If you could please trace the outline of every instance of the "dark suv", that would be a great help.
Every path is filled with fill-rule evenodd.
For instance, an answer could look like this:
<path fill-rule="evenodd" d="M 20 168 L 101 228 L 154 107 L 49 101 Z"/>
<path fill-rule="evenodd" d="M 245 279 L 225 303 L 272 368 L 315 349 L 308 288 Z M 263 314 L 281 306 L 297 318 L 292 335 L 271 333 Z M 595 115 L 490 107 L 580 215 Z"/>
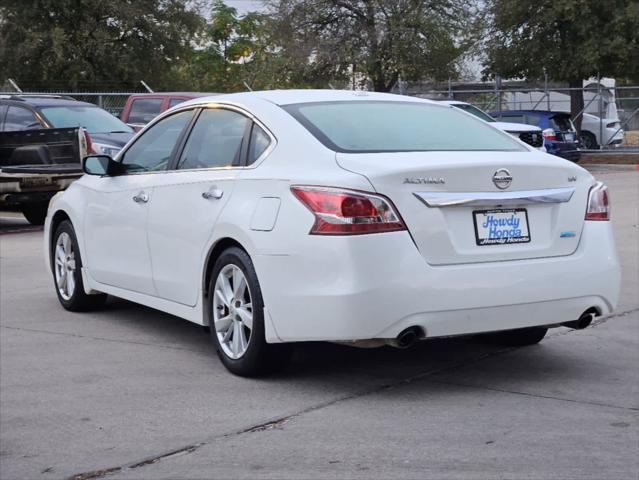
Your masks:
<path fill-rule="evenodd" d="M 491 116 L 501 121 L 534 125 L 541 128 L 544 139 L 544 145 L 548 153 L 576 162 L 580 160 L 581 154 L 579 150 L 579 144 L 577 132 L 571 120 L 570 114 L 565 112 L 558 112 L 534 110 L 508 110 L 506 111 L 500 111 L 490 112 Z"/>
<path fill-rule="evenodd" d="M 133 130 L 113 115 L 91 103 L 78 101 L 70 97 L 58 96 L 14 95 L 0 97 L 0 132 L 49 128 L 62 128 L 81 127 L 85 128 L 89 136 L 93 153 L 114 156 L 134 135 Z"/>

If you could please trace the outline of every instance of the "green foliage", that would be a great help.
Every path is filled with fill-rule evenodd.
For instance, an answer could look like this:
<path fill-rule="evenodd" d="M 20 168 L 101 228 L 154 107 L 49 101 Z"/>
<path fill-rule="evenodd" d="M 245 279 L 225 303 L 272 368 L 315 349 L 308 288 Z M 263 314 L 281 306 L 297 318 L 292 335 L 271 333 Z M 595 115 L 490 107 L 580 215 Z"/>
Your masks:
<path fill-rule="evenodd" d="M 458 72 L 458 61 L 472 42 L 475 11 L 470 0 L 272 0 L 270 6 L 274 22 L 274 31 L 283 54 L 289 61 L 290 72 L 298 82 L 326 81 L 364 83 L 370 82 L 376 91 L 389 91 L 400 77 L 405 80 L 454 78 Z"/>
<path fill-rule="evenodd" d="M 487 62 L 484 72 L 486 76 L 498 74 L 504 77 L 524 77 L 530 79 L 543 78 L 545 71 L 552 80 L 570 82 L 578 81 L 599 75 L 604 76 L 639 79 L 639 2 L 635 0 L 535 0 L 488 0 L 488 17 L 491 24 L 487 43 Z"/>
<path fill-rule="evenodd" d="M 15 78 L 19 84 L 31 89 L 76 89 L 84 86 L 88 88 L 139 88 L 139 80 L 145 80 L 159 90 L 170 86 L 191 54 L 191 40 L 203 24 L 202 17 L 189 9 L 187 0 L 4 0 L 0 6 L 0 79 Z"/>

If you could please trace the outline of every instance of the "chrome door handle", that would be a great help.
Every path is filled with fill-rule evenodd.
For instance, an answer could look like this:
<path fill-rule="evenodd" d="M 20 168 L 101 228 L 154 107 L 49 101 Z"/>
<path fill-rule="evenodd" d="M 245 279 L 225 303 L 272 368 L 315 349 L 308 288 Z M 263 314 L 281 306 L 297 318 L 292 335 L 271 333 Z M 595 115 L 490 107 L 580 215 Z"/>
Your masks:
<path fill-rule="evenodd" d="M 202 197 L 207 200 L 214 199 L 221 199 L 223 195 L 223 191 L 219 189 L 212 189 L 210 190 L 202 193 Z"/>
<path fill-rule="evenodd" d="M 148 195 L 146 193 L 142 192 L 140 192 L 140 193 L 132 197 L 133 201 L 134 201 L 137 203 L 147 203 L 149 199 Z"/>

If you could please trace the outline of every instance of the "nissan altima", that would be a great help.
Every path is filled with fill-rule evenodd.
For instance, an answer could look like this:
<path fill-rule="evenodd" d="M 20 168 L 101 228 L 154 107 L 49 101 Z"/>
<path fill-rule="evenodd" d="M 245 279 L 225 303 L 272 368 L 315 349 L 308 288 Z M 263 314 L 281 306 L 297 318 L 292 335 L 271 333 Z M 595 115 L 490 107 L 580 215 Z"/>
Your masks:
<path fill-rule="evenodd" d="M 293 90 L 243 93 L 193 99 L 161 114 L 133 138 L 114 159 L 100 154 L 84 158 L 84 176 L 51 201 L 45 227 L 45 253 L 60 304 L 71 312 L 98 308 L 110 294 L 210 327 L 212 342 L 223 364 L 234 374 L 249 376 L 270 372 L 286 363 L 293 342 L 330 341 L 357 346 L 408 346 L 421 339 L 483 333 L 504 344 L 522 346 L 538 343 L 550 327 L 585 328 L 596 316 L 609 314 L 616 306 L 620 284 L 620 272 L 610 221 L 610 200 L 607 188 L 581 167 L 541 152 L 451 106 L 405 96 L 351 91 Z"/>

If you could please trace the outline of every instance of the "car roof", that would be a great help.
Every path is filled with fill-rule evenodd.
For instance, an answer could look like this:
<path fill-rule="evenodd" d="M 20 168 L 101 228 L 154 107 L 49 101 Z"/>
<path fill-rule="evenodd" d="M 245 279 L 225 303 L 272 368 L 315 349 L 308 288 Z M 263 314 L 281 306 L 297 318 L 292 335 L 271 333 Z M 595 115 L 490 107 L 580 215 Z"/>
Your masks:
<path fill-rule="evenodd" d="M 94 104 L 76 100 L 70 97 L 56 96 L 18 95 L 13 95 L 9 96 L 2 96 L 0 99 L 20 102 L 35 107 L 71 106 L 74 107 L 82 106 L 87 107 L 94 107 L 99 108 Z"/>
<path fill-rule="evenodd" d="M 394 94 L 364 91 L 342 90 L 315 90 L 311 89 L 301 90 L 295 90 L 275 90 L 244 92 L 207 97 L 201 97 L 188 103 L 197 103 L 209 101 L 216 102 L 222 101 L 237 102 L 248 101 L 254 99 L 259 99 L 267 101 L 280 106 L 303 103 L 327 102 L 340 101 L 382 101 L 415 102 L 433 104 L 439 104 L 436 102 L 420 98 Z"/>

